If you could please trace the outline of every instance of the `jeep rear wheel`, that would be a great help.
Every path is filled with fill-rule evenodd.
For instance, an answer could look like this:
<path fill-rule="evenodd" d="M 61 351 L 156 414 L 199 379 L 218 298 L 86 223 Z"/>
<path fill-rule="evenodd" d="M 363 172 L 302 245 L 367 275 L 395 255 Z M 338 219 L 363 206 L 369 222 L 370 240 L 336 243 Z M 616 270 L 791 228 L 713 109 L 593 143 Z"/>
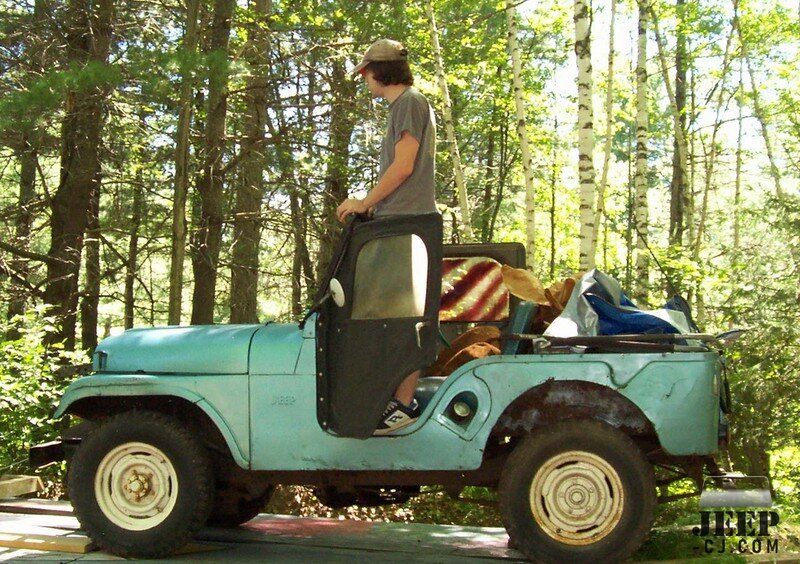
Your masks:
<path fill-rule="evenodd" d="M 71 462 L 68 487 L 76 514 L 84 530 L 101 549 L 121 556 L 152 558 L 170 554 L 185 544 L 201 527 L 209 514 L 213 498 L 213 475 L 207 451 L 179 421 L 158 413 L 142 411 L 130 411 L 111 417 L 83 440 Z"/>
<path fill-rule="evenodd" d="M 508 459 L 499 484 L 500 511 L 512 544 L 532 560 L 547 562 L 595 562 L 618 561 L 630 556 L 640 545 L 652 525 L 655 502 L 655 484 L 652 467 L 631 439 L 616 429 L 596 421 L 572 421 L 549 426 L 522 440 Z"/>

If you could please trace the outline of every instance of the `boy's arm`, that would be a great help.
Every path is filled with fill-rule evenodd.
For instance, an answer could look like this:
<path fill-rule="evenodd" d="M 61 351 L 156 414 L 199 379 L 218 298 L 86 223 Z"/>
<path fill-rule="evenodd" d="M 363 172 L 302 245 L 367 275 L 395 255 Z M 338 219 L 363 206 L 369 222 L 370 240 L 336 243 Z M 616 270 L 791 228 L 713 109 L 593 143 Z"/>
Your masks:
<path fill-rule="evenodd" d="M 407 131 L 403 131 L 401 137 L 395 145 L 395 158 L 376 185 L 363 200 L 350 198 L 341 203 L 337 209 L 338 220 L 343 222 L 347 216 L 353 213 L 365 213 L 392 193 L 413 173 L 416 158 L 419 148 L 419 141 Z"/>

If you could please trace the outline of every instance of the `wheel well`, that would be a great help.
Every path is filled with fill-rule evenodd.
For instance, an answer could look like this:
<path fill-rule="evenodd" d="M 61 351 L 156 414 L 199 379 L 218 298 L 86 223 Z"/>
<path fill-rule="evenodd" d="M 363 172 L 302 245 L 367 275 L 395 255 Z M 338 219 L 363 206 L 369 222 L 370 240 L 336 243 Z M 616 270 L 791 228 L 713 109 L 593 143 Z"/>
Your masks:
<path fill-rule="evenodd" d="M 159 412 L 177 419 L 195 431 L 203 440 L 207 447 L 230 456 L 229 448 L 222 434 L 216 425 L 206 413 L 195 404 L 183 398 L 172 396 L 157 396 L 105 396 L 87 397 L 76 401 L 68 408 L 67 413 L 89 421 L 97 422 L 122 412 L 132 410 L 142 410 Z"/>
<path fill-rule="evenodd" d="M 515 436 L 525 434 L 543 426 L 565 420 L 585 419 L 602 421 L 637 440 L 646 442 L 657 441 L 657 435 L 651 422 L 635 404 L 614 390 L 603 385 L 581 381 L 556 381 L 551 379 L 538 386 L 527 391 L 510 404 L 499 418 L 492 431 L 492 435 Z"/>

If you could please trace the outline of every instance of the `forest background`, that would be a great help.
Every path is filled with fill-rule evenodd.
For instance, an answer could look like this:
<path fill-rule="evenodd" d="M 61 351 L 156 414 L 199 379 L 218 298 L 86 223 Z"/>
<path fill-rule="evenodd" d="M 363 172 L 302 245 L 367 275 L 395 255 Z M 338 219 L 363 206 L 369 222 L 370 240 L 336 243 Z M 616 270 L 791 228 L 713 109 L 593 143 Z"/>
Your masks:
<path fill-rule="evenodd" d="M 48 413 L 69 379 L 57 367 L 83 357 L 103 337 L 133 326 L 296 320 L 310 304 L 340 228 L 332 212 L 347 195 L 363 196 L 376 181 L 378 150 L 386 111 L 349 72 L 373 39 L 392 36 L 407 44 L 418 87 L 434 104 L 439 124 L 436 190 L 449 242 L 519 241 L 526 244 L 528 268 L 546 284 L 595 266 L 617 278 L 641 307 L 656 307 L 675 291 L 688 298 L 699 326 L 708 333 L 742 326 L 749 331 L 728 354 L 732 391 L 737 407 L 732 416 L 735 441 L 724 455 L 736 471 L 771 476 L 778 506 L 789 521 L 800 511 L 800 373 L 797 362 L 800 290 L 800 83 L 800 5 L 785 0 L 529 0 L 287 1 L 277 0 L 0 0 L 0 465 L 5 473 L 22 469 L 26 445 L 56 434 Z M 456 510 L 419 506 L 415 517 L 457 521 Z M 414 519 L 414 507 L 370 516 Z M 291 492 L 299 505 L 312 504 L 311 495 Z"/>

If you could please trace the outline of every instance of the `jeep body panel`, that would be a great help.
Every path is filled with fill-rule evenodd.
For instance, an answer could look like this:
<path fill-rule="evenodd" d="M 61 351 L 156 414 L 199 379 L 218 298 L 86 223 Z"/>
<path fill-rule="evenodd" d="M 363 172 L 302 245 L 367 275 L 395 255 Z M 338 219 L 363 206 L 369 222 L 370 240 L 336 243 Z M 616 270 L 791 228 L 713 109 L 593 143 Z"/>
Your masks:
<path fill-rule="evenodd" d="M 84 398 L 101 396 L 126 397 L 178 397 L 194 403 L 206 413 L 220 431 L 237 463 L 246 469 L 250 464 L 250 435 L 248 411 L 250 406 L 248 369 L 255 376 L 266 374 L 296 374 L 304 343 L 306 347 L 304 373 L 313 374 L 314 361 L 313 332 L 299 332 L 295 324 L 270 324 L 264 325 L 210 326 L 173 327 L 162 329 L 129 330 L 121 335 L 104 340 L 95 354 L 95 370 L 99 363 L 105 363 L 101 371 L 73 382 L 65 391 L 54 417 L 59 417 L 68 412 L 71 405 Z M 127 373 L 116 370 L 124 366 L 157 366 L 156 374 Z M 191 372 L 171 373 L 164 368 L 172 368 L 175 362 L 191 367 Z M 193 346 L 179 356 L 177 352 L 181 346 Z M 222 369 L 217 373 L 210 372 L 214 368 Z"/>
<path fill-rule="evenodd" d="M 549 380 L 559 381 L 590 382 L 607 387 L 629 400 L 642 411 L 652 425 L 664 451 L 671 455 L 703 455 L 718 452 L 720 366 L 718 353 L 585 354 L 498 356 L 481 359 L 473 369 L 476 376 L 485 381 L 490 388 L 494 406 L 490 417 L 495 421 L 506 407 L 528 389 Z M 569 405 L 564 405 L 566 417 Z"/>
<path fill-rule="evenodd" d="M 271 323 L 258 330 L 253 337 L 249 353 L 249 374 L 254 375 L 283 375 L 299 373 L 314 374 L 313 356 L 309 367 L 308 356 L 314 354 L 313 332 L 308 338 L 308 331 L 303 332 L 298 329 L 296 324 L 287 324 Z M 301 357 L 307 359 L 303 366 L 298 365 Z"/>
<path fill-rule="evenodd" d="M 130 398 L 159 396 L 181 398 L 193 403 L 205 413 L 219 430 L 237 464 L 245 468 L 249 465 L 249 425 L 247 410 L 249 392 L 247 375 L 178 375 L 112 374 L 97 373 L 75 381 L 66 390 L 53 417 L 58 418 L 71 411 L 70 407 L 85 398 L 110 397 L 126 397 Z"/>
<path fill-rule="evenodd" d="M 248 374 L 248 355 L 251 339 L 262 325 L 209 325 L 205 326 L 174 326 L 159 328 L 135 328 L 103 340 L 95 350 L 93 366 L 96 371 L 119 373 L 241 374 Z"/>
<path fill-rule="evenodd" d="M 251 468 L 257 470 L 475 470 L 481 465 L 486 442 L 497 421 L 513 401 L 533 388 L 549 382 L 591 382 L 618 393 L 640 409 L 650 422 L 666 452 L 672 455 L 702 455 L 716 452 L 719 403 L 719 363 L 717 353 L 633 354 L 585 354 L 494 356 L 474 361 L 464 366 L 445 380 L 418 421 L 393 435 L 363 440 L 339 437 L 307 422 L 314 409 L 313 374 L 251 378 Z M 450 408 L 453 399 L 471 395 L 476 401 L 474 417 L 468 423 L 458 423 L 453 417 Z"/>
<path fill-rule="evenodd" d="M 463 470 L 479 468 L 482 459 L 483 445 L 473 440 L 476 431 L 486 423 L 491 403 L 491 396 L 486 385 L 468 371 L 448 380 L 437 393 L 430 406 L 416 423 L 394 436 L 372 437 L 365 440 L 338 436 L 321 428 L 316 422 L 310 424 L 316 411 L 316 388 L 314 376 L 254 376 L 251 380 L 251 470 L 388 470 Z M 462 427 L 446 417 L 444 412 L 451 399 L 464 389 L 472 390 L 481 398 L 480 409 L 471 426 Z"/>
<path fill-rule="evenodd" d="M 553 382 L 593 383 L 625 397 L 646 416 L 666 453 L 673 455 L 701 455 L 717 452 L 719 416 L 719 359 L 717 353 L 575 354 L 500 355 L 468 362 L 444 381 L 417 422 L 392 436 L 357 439 L 338 436 L 317 424 L 317 378 L 315 373 L 314 322 L 301 331 L 294 325 L 271 324 L 260 328 L 252 339 L 249 375 L 196 375 L 95 374 L 75 381 L 64 394 L 56 416 L 63 415 L 74 401 L 93 396 L 176 396 L 198 404 L 216 424 L 240 467 L 256 470 L 476 470 L 481 464 L 486 443 L 498 419 L 517 398 L 540 386 Z M 467 422 L 458 421 L 451 411 L 454 399 L 468 397 L 474 414 Z"/>

